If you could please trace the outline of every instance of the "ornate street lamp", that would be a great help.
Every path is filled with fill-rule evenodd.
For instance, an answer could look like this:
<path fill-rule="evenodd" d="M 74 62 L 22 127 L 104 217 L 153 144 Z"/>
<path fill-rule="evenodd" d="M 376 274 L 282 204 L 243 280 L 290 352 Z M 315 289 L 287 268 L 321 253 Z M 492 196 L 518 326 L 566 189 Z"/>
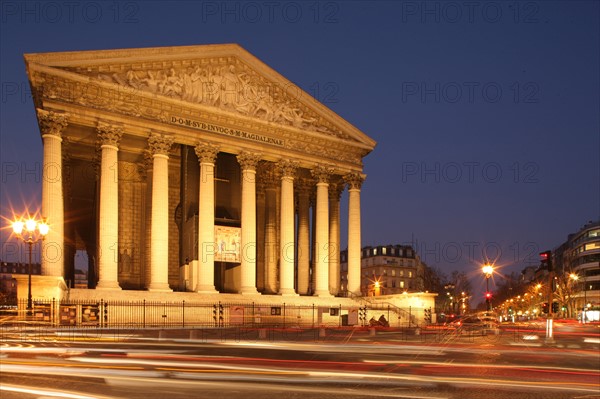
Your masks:
<path fill-rule="evenodd" d="M 489 264 L 485 264 L 482 268 L 482 272 L 484 273 L 486 282 L 486 296 L 487 310 L 490 311 L 491 309 L 491 294 L 489 291 L 489 279 L 492 275 L 494 271 L 494 270 L 493 266 Z"/>
<path fill-rule="evenodd" d="M 13 222 L 12 225 L 13 231 L 17 237 L 21 239 L 24 243 L 28 244 L 29 254 L 28 277 L 28 288 L 27 311 L 28 316 L 32 316 L 32 290 L 31 286 L 32 274 L 32 248 L 34 244 L 45 238 L 49 231 L 49 227 L 45 218 L 37 220 L 28 215 L 26 220 L 19 219 Z"/>

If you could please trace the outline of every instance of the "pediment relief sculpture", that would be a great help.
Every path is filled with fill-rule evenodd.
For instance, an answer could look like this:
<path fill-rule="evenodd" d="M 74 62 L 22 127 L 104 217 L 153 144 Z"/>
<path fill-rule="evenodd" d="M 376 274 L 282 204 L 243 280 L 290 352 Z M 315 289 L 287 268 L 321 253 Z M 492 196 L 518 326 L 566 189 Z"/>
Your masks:
<path fill-rule="evenodd" d="M 108 73 L 97 73 L 94 78 L 127 87 L 189 102 L 211 106 L 271 122 L 301 129 L 323 133 L 348 140 L 354 140 L 334 127 L 287 92 L 285 87 L 269 81 L 240 63 L 232 64 L 220 65 L 198 65 L 186 67 L 136 70 L 131 69 L 124 72 Z M 296 95 L 310 96 L 295 86 Z"/>

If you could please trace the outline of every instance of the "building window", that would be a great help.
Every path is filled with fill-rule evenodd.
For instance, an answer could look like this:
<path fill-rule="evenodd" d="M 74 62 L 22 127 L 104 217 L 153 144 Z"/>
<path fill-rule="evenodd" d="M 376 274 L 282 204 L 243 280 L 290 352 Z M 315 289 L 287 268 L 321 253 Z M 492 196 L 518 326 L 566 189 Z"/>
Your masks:
<path fill-rule="evenodd" d="M 382 249 L 382 254 L 385 255 L 387 254 L 387 249 L 388 248 L 384 247 Z"/>
<path fill-rule="evenodd" d="M 395 255 L 395 248 L 391 248 L 391 255 Z"/>
<path fill-rule="evenodd" d="M 377 254 L 377 248 L 374 248 L 373 251 L 373 255 L 376 256 Z"/>
<path fill-rule="evenodd" d="M 404 285 L 404 281 L 400 281 L 400 288 L 404 288 L 405 284 Z"/>
<path fill-rule="evenodd" d="M 412 278 L 413 276 L 413 275 L 412 271 L 409 271 L 409 278 Z"/>
<path fill-rule="evenodd" d="M 393 269 L 392 269 L 391 273 L 392 272 L 391 274 L 394 278 L 396 275 L 396 271 L 397 270 Z"/>
<path fill-rule="evenodd" d="M 594 242 L 595 243 L 591 243 L 585 244 L 584 249 L 584 251 L 594 250 L 596 249 L 600 249 L 600 243 Z"/>
<path fill-rule="evenodd" d="M 399 273 L 400 277 L 403 277 L 404 275 L 404 271 L 402 270 L 401 269 Z"/>

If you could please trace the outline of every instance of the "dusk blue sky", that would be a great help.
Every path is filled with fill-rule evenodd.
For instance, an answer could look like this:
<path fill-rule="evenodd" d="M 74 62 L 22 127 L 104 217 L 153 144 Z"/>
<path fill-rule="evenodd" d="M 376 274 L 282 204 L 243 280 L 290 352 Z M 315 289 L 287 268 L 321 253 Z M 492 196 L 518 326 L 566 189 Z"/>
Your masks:
<path fill-rule="evenodd" d="M 11 206 L 18 211 L 38 206 L 42 194 L 38 173 L 22 173 L 40 167 L 42 148 L 23 60 L 23 53 L 227 43 L 239 44 L 378 142 L 376 149 L 364 160 L 367 179 L 362 190 L 362 223 L 363 245 L 413 243 L 424 261 L 450 274 L 453 269 L 469 272 L 477 289 L 484 285 L 480 269 L 483 247 L 504 272 L 517 271 L 538 260 L 538 252 L 557 246 L 588 221 L 600 218 L 600 89 L 599 70 L 600 5 L 598 1 L 476 1 L 472 2 L 418 1 L 322 1 L 245 2 L 181 1 L 82 2 L 69 7 L 70 2 L 1 2 L 1 72 L 0 159 L 2 166 L 1 215 L 11 218 Z M 342 197 L 342 242 L 346 244 L 346 196 Z M 1 257 L 7 258 L 4 233 Z"/>

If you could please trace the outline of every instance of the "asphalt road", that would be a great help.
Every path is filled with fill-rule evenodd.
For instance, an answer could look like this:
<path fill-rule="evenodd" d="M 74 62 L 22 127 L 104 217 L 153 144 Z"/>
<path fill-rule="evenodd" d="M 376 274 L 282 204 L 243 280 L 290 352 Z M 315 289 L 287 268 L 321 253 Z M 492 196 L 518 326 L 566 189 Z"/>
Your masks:
<path fill-rule="evenodd" d="M 579 348 L 574 344 L 547 344 L 542 340 L 517 340 L 513 331 L 504 331 L 496 336 L 435 337 L 425 330 L 421 335 L 410 337 L 390 330 L 374 333 L 335 336 L 332 330 L 326 338 L 315 333 L 304 338 L 299 331 L 285 333 L 288 340 L 277 339 L 276 331 L 267 332 L 266 339 L 253 339 L 231 331 L 226 335 L 221 331 L 183 336 L 181 331 L 163 331 L 159 336 L 129 334 L 113 335 L 49 336 L 36 341 L 5 337 L 0 357 L 0 395 L 1 399 L 66 397 L 73 398 L 247 398 L 382 398 L 386 397 L 407 398 L 600 398 L 600 355 L 595 345 L 587 346 L 578 334 Z"/>

